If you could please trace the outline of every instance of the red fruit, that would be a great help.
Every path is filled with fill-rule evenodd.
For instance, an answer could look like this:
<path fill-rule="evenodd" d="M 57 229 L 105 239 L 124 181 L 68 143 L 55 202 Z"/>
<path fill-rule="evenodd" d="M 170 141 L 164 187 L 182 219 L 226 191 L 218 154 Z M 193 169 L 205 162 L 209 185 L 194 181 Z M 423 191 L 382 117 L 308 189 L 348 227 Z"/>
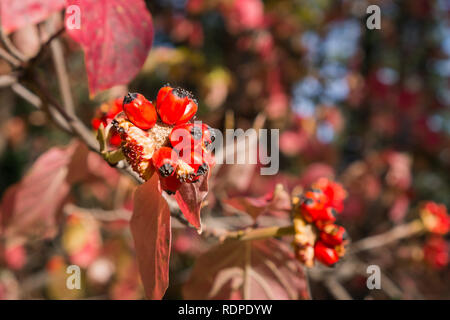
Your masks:
<path fill-rule="evenodd" d="M 436 269 L 441 269 L 445 267 L 449 264 L 450 259 L 449 258 L 449 246 L 446 240 L 441 237 L 437 236 L 429 239 L 425 244 L 424 249 L 423 247 L 424 258 L 426 262 Z"/>
<path fill-rule="evenodd" d="M 317 241 L 314 248 L 314 254 L 315 258 L 323 264 L 330 267 L 334 265 L 334 264 L 338 262 L 339 258 L 338 254 L 334 248 L 329 247 L 326 245 L 321 241 Z"/>
<path fill-rule="evenodd" d="M 326 244 L 330 246 L 336 246 L 342 244 L 343 242 L 346 238 L 346 229 L 341 226 L 340 226 L 333 224 L 329 224 L 325 225 L 320 233 L 320 239 Z"/>
<path fill-rule="evenodd" d="M 160 105 L 161 106 L 163 101 L 168 93 L 174 89 L 169 85 L 164 85 L 166 86 L 161 87 L 157 95 L 156 106 L 158 110 Z"/>
<path fill-rule="evenodd" d="M 94 130 L 98 130 L 98 129 L 103 122 L 101 119 L 97 118 L 93 118 L 91 121 L 91 124 Z"/>
<path fill-rule="evenodd" d="M 450 217 L 447 212 L 447 208 L 444 205 L 429 201 L 423 204 L 420 209 L 420 213 L 422 221 L 427 231 L 437 234 L 444 235 L 450 231 Z"/>
<path fill-rule="evenodd" d="M 185 123 L 193 117 L 197 111 L 198 107 L 196 102 L 192 97 L 191 93 L 181 88 L 172 88 L 169 86 L 165 86 L 158 91 L 157 102 L 156 107 L 159 115 L 162 121 L 167 124 L 174 125 Z"/>
<path fill-rule="evenodd" d="M 301 205 L 301 210 L 304 217 L 308 222 L 313 222 L 317 220 L 319 215 L 322 215 L 322 213 L 325 209 L 325 205 L 326 197 L 321 190 L 313 189 L 308 191 L 304 194 L 303 199 Z"/>
<path fill-rule="evenodd" d="M 167 147 L 162 147 L 153 154 L 152 158 L 152 162 L 153 166 L 157 169 L 159 175 L 164 178 L 168 177 L 173 175 L 177 167 L 177 162 L 178 158 L 175 152 L 171 148 Z"/>
<path fill-rule="evenodd" d="M 198 180 L 200 176 L 201 176 L 207 173 L 209 169 L 209 167 L 207 163 L 203 158 L 203 153 L 201 152 L 194 152 L 196 151 L 192 152 L 191 153 L 189 157 L 183 156 L 182 159 L 185 163 L 189 165 L 193 170 L 193 174 L 190 174 L 186 180 L 188 181 L 186 182 L 194 182 Z"/>
<path fill-rule="evenodd" d="M 344 201 L 347 196 L 347 193 L 341 184 L 330 180 L 326 178 L 321 178 L 315 182 L 312 186 L 312 188 L 321 190 L 325 195 L 327 199 L 326 202 L 326 206 L 330 206 L 334 208 L 338 213 L 342 212 L 344 205 Z"/>
<path fill-rule="evenodd" d="M 337 211 L 332 207 L 326 207 L 322 210 L 320 210 L 315 213 L 316 215 L 314 216 L 316 225 L 320 229 L 322 229 L 321 225 L 322 226 L 336 221 Z"/>
<path fill-rule="evenodd" d="M 208 125 L 200 123 L 184 123 L 174 127 L 170 135 L 170 140 L 173 147 L 180 151 L 184 149 L 185 150 L 189 148 L 188 152 L 194 151 L 201 152 L 201 148 L 206 148 L 215 140 L 215 136 L 213 136 L 213 133 Z"/>
<path fill-rule="evenodd" d="M 142 95 L 138 93 L 128 93 L 123 100 L 123 109 L 128 119 L 135 125 L 141 129 L 146 130 L 152 128 L 155 124 L 157 120 L 157 115 L 156 110 L 152 103 L 149 101 Z"/>
<path fill-rule="evenodd" d="M 117 147 L 121 145 L 122 140 L 119 133 L 118 132 L 114 130 L 111 135 L 111 137 L 109 141 L 110 145 Z M 113 127 L 112 130 L 114 129 Z"/>
<path fill-rule="evenodd" d="M 180 187 L 182 183 L 183 182 L 180 182 L 176 176 L 177 175 L 171 175 L 171 176 L 163 178 L 164 177 L 160 177 L 160 181 L 161 189 L 171 195 L 175 194 L 176 192 Z"/>

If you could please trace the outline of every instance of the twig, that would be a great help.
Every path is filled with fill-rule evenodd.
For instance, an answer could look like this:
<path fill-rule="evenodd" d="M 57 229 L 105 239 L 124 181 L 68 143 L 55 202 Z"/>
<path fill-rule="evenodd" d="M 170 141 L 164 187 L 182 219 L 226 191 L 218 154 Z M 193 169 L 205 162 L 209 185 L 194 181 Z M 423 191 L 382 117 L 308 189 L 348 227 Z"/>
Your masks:
<path fill-rule="evenodd" d="M 11 66 L 16 67 L 20 66 L 20 61 L 16 58 L 7 52 L 5 49 L 0 47 L 0 57 L 2 58 L 10 64 Z"/>
<path fill-rule="evenodd" d="M 356 253 L 361 251 L 368 250 L 386 245 L 401 239 L 409 237 L 420 233 L 424 231 L 423 223 L 419 220 L 415 220 L 411 222 L 406 224 L 400 225 L 384 233 L 374 236 L 363 239 L 356 242 L 350 247 L 349 253 Z"/>
<path fill-rule="evenodd" d="M 7 87 L 8 87 L 17 82 L 17 78 L 15 76 L 9 75 L 1 75 L 0 78 L 0 88 Z"/>
<path fill-rule="evenodd" d="M 73 99 L 71 91 L 69 78 L 67 73 L 62 46 L 59 39 L 55 39 L 54 41 L 50 43 L 54 64 L 58 80 L 58 84 L 60 89 L 64 107 L 69 114 L 74 115 L 75 109 Z"/>
<path fill-rule="evenodd" d="M 352 300 L 352 298 L 345 288 L 341 285 L 341 283 L 337 281 L 334 277 L 329 277 L 331 278 L 327 278 L 324 282 L 324 284 L 328 289 L 333 296 L 338 300 Z"/>
<path fill-rule="evenodd" d="M 238 240 L 243 241 L 256 240 L 274 237 L 286 236 L 287 235 L 292 235 L 295 233 L 294 226 L 290 224 L 290 226 L 279 227 L 279 226 L 263 228 L 251 228 L 232 232 L 226 233 L 221 240 L 222 241 Z"/>
<path fill-rule="evenodd" d="M 27 101 L 37 109 L 42 109 L 42 102 L 40 98 L 25 87 L 19 83 L 15 83 L 10 87 L 16 94 L 22 98 Z M 53 108 L 50 108 L 48 111 L 49 115 L 58 127 L 67 133 L 72 134 L 72 131 L 67 122 L 59 113 L 55 112 Z"/>
<path fill-rule="evenodd" d="M 5 33 L 2 27 L 1 26 L 1 13 L 0 15 L 0 38 L 3 45 L 6 49 L 10 55 L 11 55 L 20 62 L 22 62 L 26 61 L 26 57 L 15 47 L 9 38 Z"/>

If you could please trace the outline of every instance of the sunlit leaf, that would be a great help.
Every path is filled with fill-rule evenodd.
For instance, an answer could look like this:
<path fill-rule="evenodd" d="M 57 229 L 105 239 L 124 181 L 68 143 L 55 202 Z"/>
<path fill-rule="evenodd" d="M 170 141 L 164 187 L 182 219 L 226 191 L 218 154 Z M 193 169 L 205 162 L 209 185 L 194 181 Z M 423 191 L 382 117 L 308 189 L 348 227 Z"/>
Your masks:
<path fill-rule="evenodd" d="M 108 89 L 115 85 L 126 84 L 135 77 L 143 65 L 151 47 L 153 39 L 153 26 L 151 16 L 143 0 L 68 0 L 68 5 L 76 5 L 80 7 L 81 18 L 80 29 L 66 27 L 69 35 L 82 46 L 85 54 L 85 63 L 87 71 L 90 92 L 92 96 L 102 90 Z M 66 22 L 72 15 L 66 14 Z"/>
<path fill-rule="evenodd" d="M 171 238 L 170 212 L 167 203 L 158 190 L 158 176 L 154 175 L 151 179 L 137 188 L 134 198 L 134 211 L 130 223 L 131 230 L 134 240 L 139 269 L 147 298 L 152 299 L 162 299 L 168 286 L 169 276 L 169 265 Z"/>
<path fill-rule="evenodd" d="M 272 239 L 267 240 L 249 241 L 235 241 L 216 246 L 206 253 L 198 258 L 190 278 L 184 287 L 183 291 L 185 299 L 295 299 L 310 299 L 305 274 L 299 262 L 295 260 L 292 253 L 283 242 Z"/>
<path fill-rule="evenodd" d="M 201 176 L 197 182 L 193 183 L 183 183 L 181 187 L 177 192 L 175 196 L 180 209 L 185 217 L 193 226 L 199 230 L 201 230 L 201 225 L 200 214 L 202 203 L 208 192 L 208 176 Z"/>

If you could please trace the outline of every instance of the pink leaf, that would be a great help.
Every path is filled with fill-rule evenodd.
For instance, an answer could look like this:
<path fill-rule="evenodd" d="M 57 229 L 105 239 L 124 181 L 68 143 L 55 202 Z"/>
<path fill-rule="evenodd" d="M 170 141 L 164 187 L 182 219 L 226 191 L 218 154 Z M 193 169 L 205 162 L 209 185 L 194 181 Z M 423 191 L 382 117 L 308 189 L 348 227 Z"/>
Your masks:
<path fill-rule="evenodd" d="M 1 9 L 0 7 L 2 27 L 7 34 L 30 24 L 36 24 L 43 21 L 53 13 L 62 10 L 66 4 L 66 0 L 0 0 Z"/>
<path fill-rule="evenodd" d="M 126 84 L 135 77 L 144 63 L 152 44 L 153 38 L 153 26 L 151 16 L 147 9 L 143 0 L 68 0 L 68 5 L 78 5 L 81 13 L 81 22 L 80 29 L 67 28 L 66 24 L 67 31 L 72 38 L 82 46 L 85 53 L 85 61 L 88 77 L 89 89 L 92 96 L 99 91 L 111 88 L 116 85 Z M 67 13 L 65 21 L 70 21 L 71 15 Z"/>
<path fill-rule="evenodd" d="M 171 240 L 170 212 L 167 203 L 158 190 L 158 176 L 156 174 L 144 184 L 138 187 L 134 196 L 134 211 L 130 223 L 131 230 L 134 240 L 138 264 L 142 280 L 146 294 L 149 299 L 162 299 L 168 286 L 169 278 L 169 264 Z"/>
<path fill-rule="evenodd" d="M 200 212 L 202 203 L 208 192 L 208 176 L 203 176 L 199 178 L 198 182 L 192 183 L 183 183 L 180 189 L 176 192 L 175 198 L 183 214 L 188 221 L 190 223 L 201 232 L 201 227 Z"/>
<path fill-rule="evenodd" d="M 263 300 L 310 299 L 307 287 L 307 281 L 302 267 L 285 244 L 279 240 L 269 239 L 254 241 L 234 241 L 215 246 L 198 258 L 191 275 L 183 289 L 184 298 L 197 300 L 210 299 L 259 299 Z"/>
<path fill-rule="evenodd" d="M 4 232 L 8 235 L 14 235 L 49 237 L 55 234 L 56 226 L 57 214 L 64 200 L 69 193 L 70 187 L 66 180 L 68 173 L 68 166 L 75 148 L 75 144 L 65 148 L 53 148 L 48 151 L 37 159 L 25 177 L 17 184 L 11 187 L 6 191 L 1 203 L 1 221 Z"/>

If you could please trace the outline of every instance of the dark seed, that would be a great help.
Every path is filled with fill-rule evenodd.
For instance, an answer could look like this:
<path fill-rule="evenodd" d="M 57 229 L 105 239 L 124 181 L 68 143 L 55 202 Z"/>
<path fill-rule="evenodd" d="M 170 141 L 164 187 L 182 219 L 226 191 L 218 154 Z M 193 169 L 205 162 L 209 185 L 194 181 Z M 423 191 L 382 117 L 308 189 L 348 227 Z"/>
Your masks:
<path fill-rule="evenodd" d="M 337 216 L 337 211 L 333 208 L 332 207 L 331 212 L 334 218 L 335 217 Z"/>
<path fill-rule="evenodd" d="M 172 93 L 178 97 L 181 98 L 189 97 L 188 98 L 192 99 L 193 97 L 192 93 L 182 88 L 178 87 L 174 89 L 173 89 Z"/>
<path fill-rule="evenodd" d="M 168 163 L 164 163 L 159 169 L 159 172 L 162 177 L 167 177 L 171 175 L 174 171 L 174 170 L 173 166 Z"/>
<path fill-rule="evenodd" d="M 124 105 L 129 103 L 133 101 L 133 100 L 137 98 L 137 93 L 129 93 L 124 97 L 123 102 Z"/>
<path fill-rule="evenodd" d="M 208 170 L 208 165 L 205 163 L 204 163 L 198 168 L 196 176 L 201 176 L 205 174 Z"/>

